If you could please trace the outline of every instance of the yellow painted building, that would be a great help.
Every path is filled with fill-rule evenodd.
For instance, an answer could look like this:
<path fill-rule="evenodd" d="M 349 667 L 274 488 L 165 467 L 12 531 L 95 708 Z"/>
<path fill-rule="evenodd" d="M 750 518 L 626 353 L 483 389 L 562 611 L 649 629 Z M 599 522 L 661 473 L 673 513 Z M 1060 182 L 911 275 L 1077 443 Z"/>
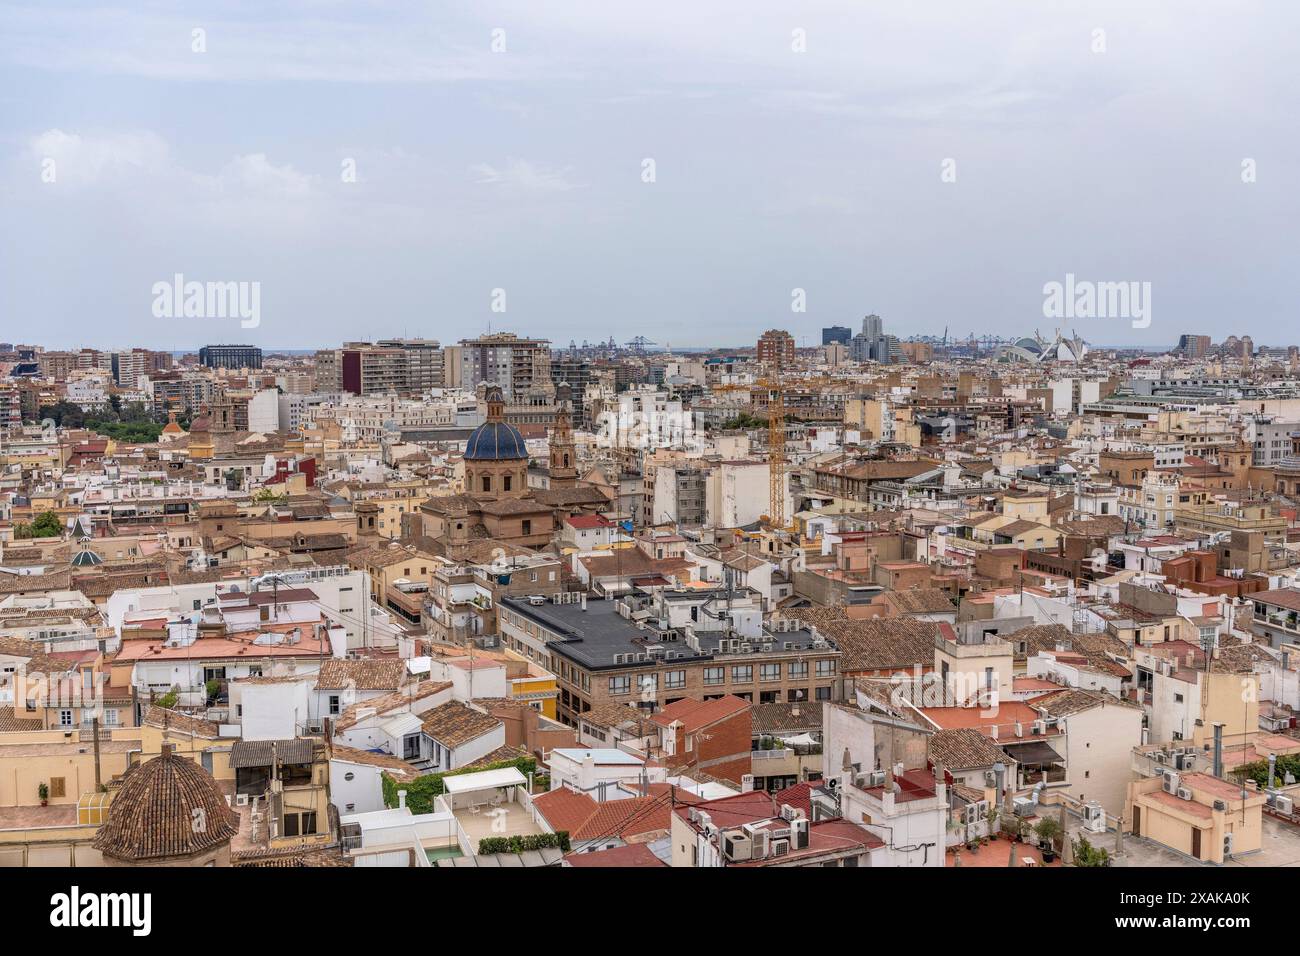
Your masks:
<path fill-rule="evenodd" d="M 1262 845 L 1262 809 L 1267 799 L 1250 780 L 1244 793 L 1240 787 L 1206 774 L 1169 772 L 1130 783 L 1124 815 L 1130 833 L 1150 840 L 1203 862 L 1222 864 L 1228 856 L 1258 851 Z"/>

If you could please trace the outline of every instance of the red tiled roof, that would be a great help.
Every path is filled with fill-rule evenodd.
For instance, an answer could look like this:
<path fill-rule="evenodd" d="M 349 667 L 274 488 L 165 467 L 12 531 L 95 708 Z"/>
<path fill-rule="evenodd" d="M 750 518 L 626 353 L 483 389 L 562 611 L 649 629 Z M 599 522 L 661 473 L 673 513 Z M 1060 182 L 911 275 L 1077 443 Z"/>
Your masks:
<path fill-rule="evenodd" d="M 591 797 L 565 787 L 560 787 L 533 798 L 533 804 L 556 832 L 563 830 L 572 834 L 597 811 L 598 805 Z"/>
<path fill-rule="evenodd" d="M 748 702 L 732 695 L 726 695 L 715 700 L 705 701 L 693 698 L 684 698 L 666 706 L 650 717 L 651 721 L 666 727 L 678 720 L 686 732 L 691 732 L 714 723 L 725 717 L 742 712 L 751 706 Z"/>
<path fill-rule="evenodd" d="M 574 867 L 591 868 L 616 867 L 622 868 L 643 867 L 662 867 L 667 865 L 654 854 L 646 844 L 631 844 L 589 853 L 572 853 L 565 858 L 565 862 Z"/>

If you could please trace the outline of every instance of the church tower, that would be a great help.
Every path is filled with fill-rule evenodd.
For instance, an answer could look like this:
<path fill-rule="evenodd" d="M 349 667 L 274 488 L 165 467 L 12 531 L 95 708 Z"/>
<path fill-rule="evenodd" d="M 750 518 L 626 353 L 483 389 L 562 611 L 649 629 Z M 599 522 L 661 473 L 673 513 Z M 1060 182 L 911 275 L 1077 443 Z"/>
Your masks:
<path fill-rule="evenodd" d="M 572 432 L 570 410 L 570 393 L 568 384 L 561 384 L 556 388 L 557 411 L 549 442 L 550 449 L 548 475 L 550 488 L 565 487 L 575 487 L 577 479 L 577 461 Z"/>
<path fill-rule="evenodd" d="M 529 458 L 524 438 L 517 428 L 505 421 L 505 404 L 501 388 L 491 384 L 486 390 L 487 417 L 485 422 L 473 431 L 467 441 L 464 457 L 467 494 L 482 500 L 523 497 L 527 492 L 527 470 Z"/>

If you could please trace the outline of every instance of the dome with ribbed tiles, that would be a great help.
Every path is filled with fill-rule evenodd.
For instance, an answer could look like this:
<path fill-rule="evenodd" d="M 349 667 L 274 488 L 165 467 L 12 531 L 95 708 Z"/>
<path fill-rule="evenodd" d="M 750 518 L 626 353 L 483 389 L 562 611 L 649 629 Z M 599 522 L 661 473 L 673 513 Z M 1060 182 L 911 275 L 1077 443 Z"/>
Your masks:
<path fill-rule="evenodd" d="M 487 420 L 472 432 L 467 442 L 464 458 L 468 461 L 499 461 L 528 459 L 528 454 L 525 440 L 518 429 L 504 420 L 504 401 L 501 389 L 496 386 L 491 386 L 486 390 Z"/>

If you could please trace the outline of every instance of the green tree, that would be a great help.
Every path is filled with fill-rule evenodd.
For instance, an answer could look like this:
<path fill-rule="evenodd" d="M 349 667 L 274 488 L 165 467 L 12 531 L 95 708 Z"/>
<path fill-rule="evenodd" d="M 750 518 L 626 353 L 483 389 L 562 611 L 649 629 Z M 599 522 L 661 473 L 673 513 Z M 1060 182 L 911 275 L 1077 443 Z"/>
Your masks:
<path fill-rule="evenodd" d="M 1081 833 L 1077 840 L 1072 841 L 1074 865 L 1080 867 L 1108 867 L 1112 864 L 1109 853 L 1104 849 L 1093 846 Z"/>
<path fill-rule="evenodd" d="M 68 401 L 60 401 L 52 405 L 42 406 L 39 410 L 39 416 L 41 420 L 48 419 L 53 420 L 57 426 L 72 428 L 79 428 L 84 424 L 85 418 L 84 412 L 80 406 Z"/>
<path fill-rule="evenodd" d="M 62 522 L 56 513 L 52 511 L 46 511 L 40 515 L 30 524 L 22 526 L 27 533 L 19 532 L 19 537 L 37 538 L 60 537 L 64 530 Z"/>

